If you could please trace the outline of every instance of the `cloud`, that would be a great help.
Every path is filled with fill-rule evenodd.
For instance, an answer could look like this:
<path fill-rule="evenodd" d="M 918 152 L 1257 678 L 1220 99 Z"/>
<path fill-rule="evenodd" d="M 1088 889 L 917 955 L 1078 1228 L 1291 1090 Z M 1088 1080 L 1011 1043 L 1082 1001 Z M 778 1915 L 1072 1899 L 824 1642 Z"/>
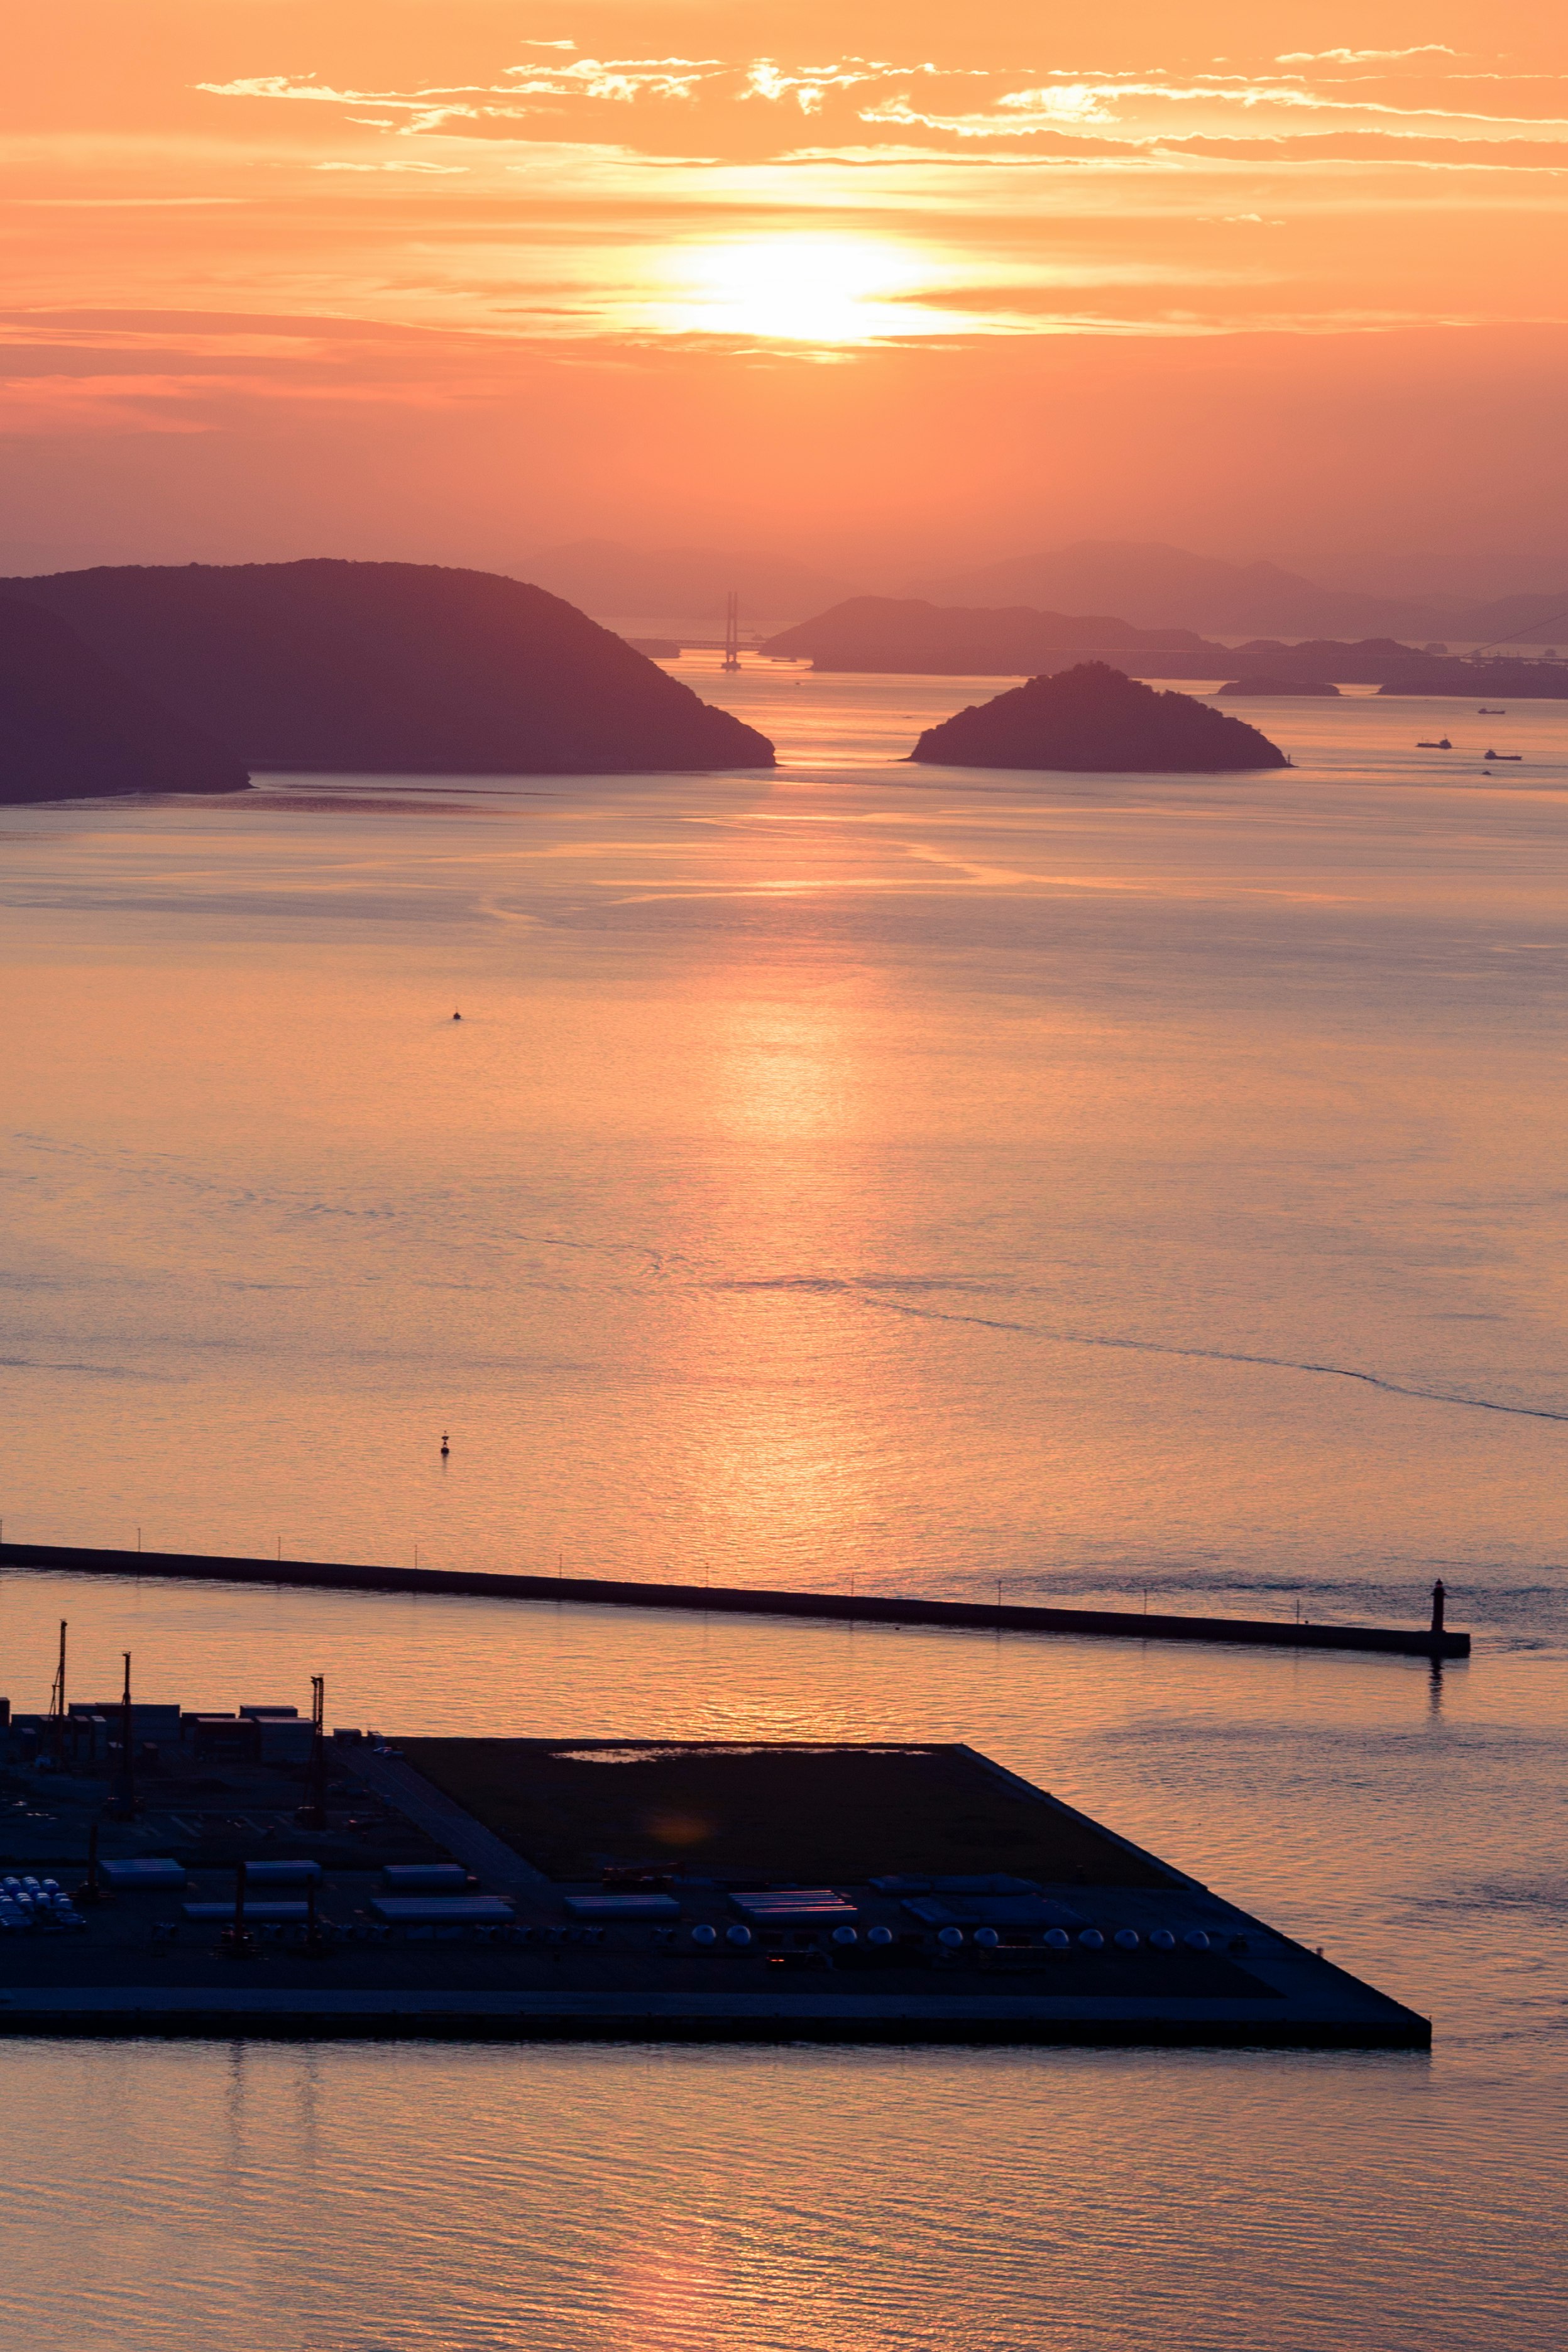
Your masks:
<path fill-rule="evenodd" d="M 1379 100 L 1334 97 L 1302 86 L 1300 79 L 1241 82 L 1229 77 L 1184 82 L 1156 79 L 1084 82 L 1003 92 L 985 105 L 952 113 L 917 108 L 904 93 L 862 110 L 861 121 L 915 127 L 967 139 L 1018 137 L 1042 130 L 1070 131 L 1081 125 L 1133 146 L 1166 146 L 1172 138 L 1169 110 L 1178 108 L 1265 116 L 1270 112 L 1359 117 L 1366 127 L 1410 126 L 1407 135 L 1512 133 L 1554 140 L 1565 126 L 1559 118 L 1509 116 L 1430 105 L 1404 107 Z M 1282 126 L 1271 135 L 1283 140 L 1294 135 Z"/>
<path fill-rule="evenodd" d="M 861 125 L 874 132 L 915 130 L 955 142 L 1082 139 L 1084 153 L 1094 152 L 1096 136 L 1130 149 L 1166 147 L 1183 134 L 1175 119 L 1185 113 L 1194 131 L 1218 132 L 1223 117 L 1243 112 L 1281 142 L 1293 135 L 1288 117 L 1333 116 L 1364 129 L 1398 126 L 1401 135 L 1554 140 L 1563 126 L 1553 119 L 1427 105 L 1402 106 L 1347 92 L 1343 76 L 1279 70 L 1255 77 L 1224 70 L 1181 79 L 1158 68 L 1032 74 L 847 55 L 820 62 L 784 63 L 776 58 L 574 57 L 507 67 L 495 82 L 398 90 L 344 89 L 309 76 L 258 75 L 197 88 L 218 97 L 373 109 L 370 117 L 349 114 L 355 126 L 409 140 L 436 132 L 451 137 L 530 140 L 537 114 L 591 104 L 630 109 L 643 100 L 708 105 L 709 135 L 733 101 L 755 110 L 784 106 L 821 121 L 831 100 L 852 99 Z M 1299 64 L 1346 66 L 1367 60 L 1458 56 L 1448 45 L 1432 43 L 1394 51 L 1338 49 L 1289 54 Z M 735 146 L 736 132 L 718 133 L 716 144 Z"/>
<path fill-rule="evenodd" d="M 1281 65 L 1307 65 L 1318 63 L 1354 64 L 1398 60 L 1403 58 L 1434 55 L 1455 57 L 1463 54 L 1446 45 L 1433 43 L 1399 48 L 1362 48 L 1337 47 L 1316 52 L 1281 53 L 1273 62 Z"/>
<path fill-rule="evenodd" d="M 1105 102 L 1106 97 L 1116 93 L 1078 83 L 1061 87 L 1027 89 L 1003 94 L 997 103 L 1002 108 L 1028 113 L 1032 120 L 1056 124 L 1106 124 L 1117 120 L 1113 111 Z"/>

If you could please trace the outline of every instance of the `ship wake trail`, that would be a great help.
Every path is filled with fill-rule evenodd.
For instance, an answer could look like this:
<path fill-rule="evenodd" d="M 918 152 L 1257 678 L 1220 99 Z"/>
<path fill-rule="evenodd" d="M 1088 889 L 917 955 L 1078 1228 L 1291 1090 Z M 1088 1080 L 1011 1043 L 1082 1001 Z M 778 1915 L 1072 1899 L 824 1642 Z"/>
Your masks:
<path fill-rule="evenodd" d="M 914 1318 L 968 1324 L 1040 1338 L 1059 1344 L 1281 1370 L 1357 1383 L 1394 1395 L 1465 1409 L 1568 1424 L 1568 1410 L 1509 1402 L 1396 1381 L 1353 1366 L 1102 1334 L 918 1307 L 890 1298 L 864 1296 L 864 1304 Z"/>
<path fill-rule="evenodd" d="M 1062 1345 L 1270 1369 L 1353 1382 L 1393 1395 L 1468 1410 L 1558 1423 L 1568 1423 L 1568 1410 L 1508 1401 L 1395 1380 L 1357 1367 L 1253 1352 L 1158 1341 L 917 1305 L 884 1295 L 886 1289 L 932 1288 L 942 1286 L 929 1281 L 873 1285 L 830 1276 L 723 1284 L 722 1288 L 753 1290 L 805 1290 L 852 1295 L 865 1306 L 908 1318 L 1019 1334 Z"/>

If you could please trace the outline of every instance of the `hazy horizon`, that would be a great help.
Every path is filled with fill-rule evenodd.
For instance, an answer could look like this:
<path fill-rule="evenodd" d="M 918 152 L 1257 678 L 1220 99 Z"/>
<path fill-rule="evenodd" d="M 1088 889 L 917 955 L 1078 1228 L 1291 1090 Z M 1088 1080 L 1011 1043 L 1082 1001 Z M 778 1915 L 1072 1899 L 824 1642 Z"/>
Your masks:
<path fill-rule="evenodd" d="M 1508 0 L 1478 37 L 1473 11 L 1395 0 L 1357 10 L 1354 31 L 1293 6 L 1258 15 L 1213 0 L 1172 26 L 1142 0 L 1068 39 L 1012 7 L 959 23 L 930 5 L 857 9 L 851 53 L 838 13 L 762 5 L 737 28 L 709 6 L 566 5 L 523 27 L 489 0 L 440 9 L 208 9 L 161 0 L 135 12 L 78 0 L 16 27 L 5 173 L 13 221 L 0 414 L 5 570 L 341 553 L 515 568 L 530 551 L 582 537 L 768 547 L 837 569 L 955 570 L 1089 537 L 1161 541 L 1238 562 L 1264 558 L 1345 588 L 1484 596 L 1554 583 L 1568 457 L 1561 430 L 1564 34 L 1538 9 Z"/>

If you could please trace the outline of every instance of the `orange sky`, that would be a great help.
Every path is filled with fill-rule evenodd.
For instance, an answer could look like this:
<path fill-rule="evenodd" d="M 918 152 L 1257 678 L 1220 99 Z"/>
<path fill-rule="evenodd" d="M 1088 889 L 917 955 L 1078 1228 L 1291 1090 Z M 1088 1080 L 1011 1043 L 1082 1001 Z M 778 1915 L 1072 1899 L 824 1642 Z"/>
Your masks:
<path fill-rule="evenodd" d="M 1166 538 L 1222 555 L 1271 556 L 1367 585 L 1560 586 L 1568 581 L 1564 203 L 1568 200 L 1568 16 L 1544 5 L 1109 5 L 1092 12 L 1014 5 L 635 5 L 603 0 L 53 0 L 8 33 L 0 565 L 17 570 L 101 560 L 387 553 L 525 568 L 528 549 L 578 535 L 781 547 L 831 564 L 941 565 L 1092 536 Z"/>

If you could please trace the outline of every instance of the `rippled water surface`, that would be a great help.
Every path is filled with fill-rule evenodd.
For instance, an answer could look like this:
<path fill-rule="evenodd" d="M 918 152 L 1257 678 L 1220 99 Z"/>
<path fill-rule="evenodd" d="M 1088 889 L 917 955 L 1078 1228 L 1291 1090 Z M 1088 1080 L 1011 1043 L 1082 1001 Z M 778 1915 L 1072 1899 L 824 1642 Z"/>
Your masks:
<path fill-rule="evenodd" d="M 1560 2271 L 1568 1948 L 1563 1088 L 1568 709 L 1548 704 L 1484 723 L 1448 704 L 1292 701 L 1249 710 L 1297 759 L 1289 775 L 1227 780 L 1009 779 L 895 765 L 921 726 L 990 689 L 961 681 L 835 680 L 763 671 L 700 681 L 778 737 L 787 762 L 773 778 L 396 785 L 284 779 L 233 803 L 12 810 L 0 816 L 5 1034 L 1 1510 L 8 1537 L 155 1546 L 893 1590 L 1410 1620 L 1439 1570 L 1478 1643 L 1470 1664 L 1239 1654 L 9 1574 L 0 1580 L 0 1688 L 41 1705 L 65 1614 L 78 1694 L 131 1646 L 143 1695 L 228 1706 L 328 1682 L 334 1717 L 392 1728 L 967 1738 L 1435 2017 L 1432 2057 L 5 2045 L 6 2294 L 16 2340 L 47 2352 L 277 2344 L 288 2352 L 620 2352 L 1148 2347 L 1537 2347 L 1568 2326 Z M 1524 764 L 1482 775 L 1480 727 Z"/>

